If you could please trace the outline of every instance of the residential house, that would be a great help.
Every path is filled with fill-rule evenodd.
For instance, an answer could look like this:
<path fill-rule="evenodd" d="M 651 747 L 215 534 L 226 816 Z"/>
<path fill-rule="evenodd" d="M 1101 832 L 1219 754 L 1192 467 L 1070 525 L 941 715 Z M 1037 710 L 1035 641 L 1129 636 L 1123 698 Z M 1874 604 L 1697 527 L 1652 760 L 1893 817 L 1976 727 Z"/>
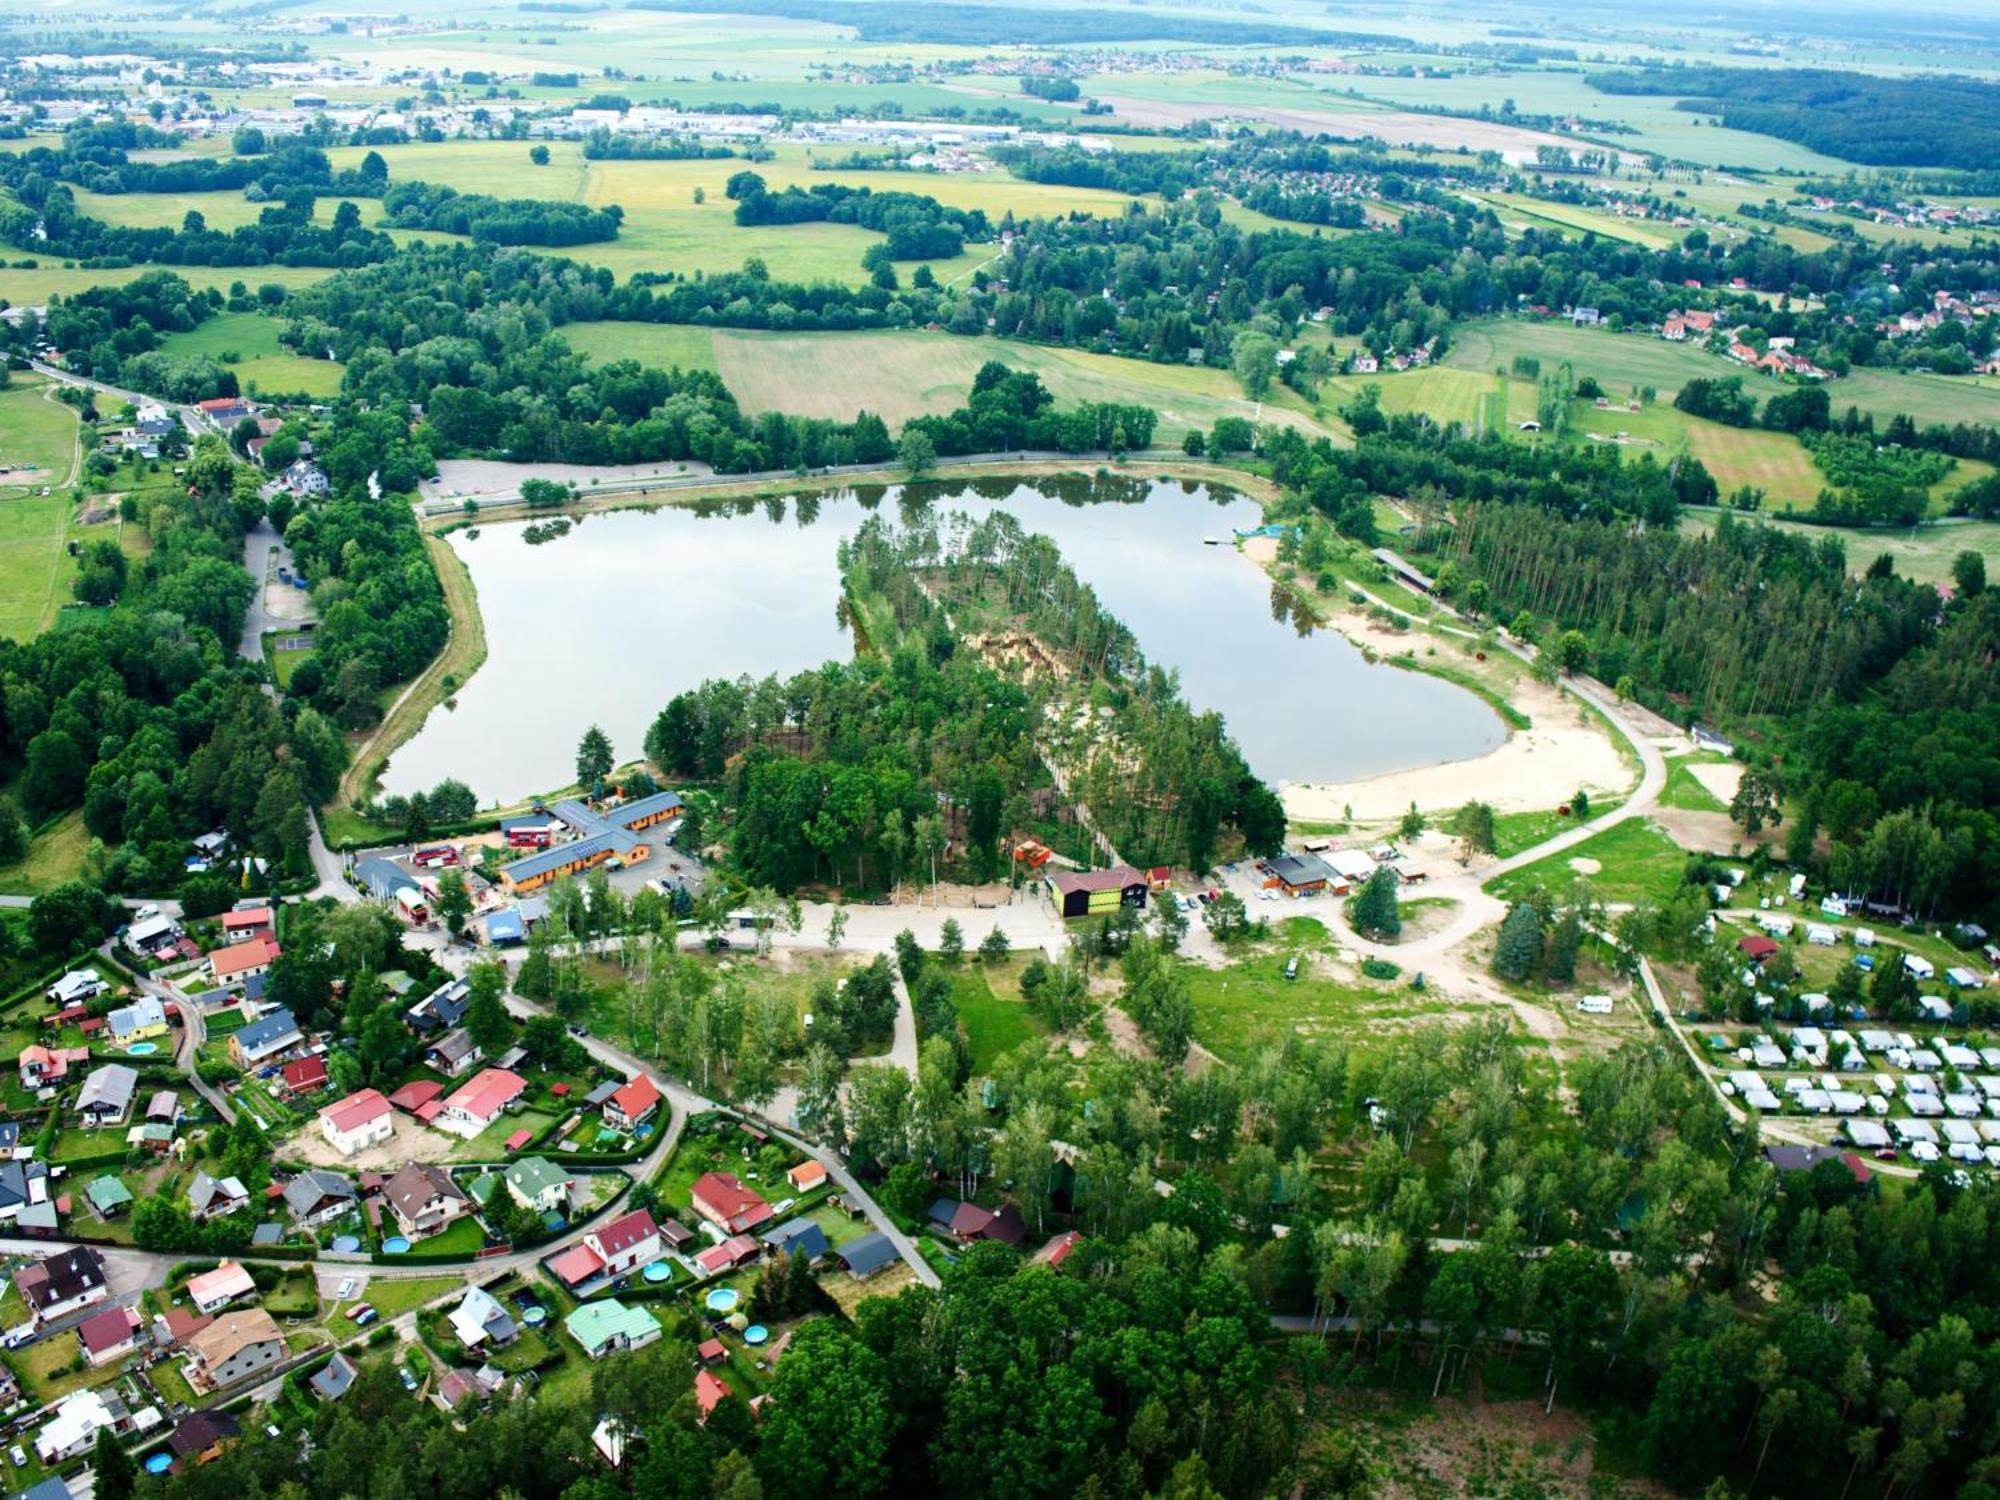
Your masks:
<path fill-rule="evenodd" d="M 266 974 L 283 949 L 274 939 L 254 937 L 247 941 L 215 949 L 208 956 L 211 978 L 218 985 L 239 985 L 252 977 Z"/>
<path fill-rule="evenodd" d="M 50 1003 L 65 1007 L 83 1003 L 108 991 L 109 986 L 95 970 L 69 970 L 44 991 Z"/>
<path fill-rule="evenodd" d="M 289 1008 L 278 1008 L 232 1033 L 229 1046 L 231 1060 L 240 1068 L 254 1068 L 303 1043 L 304 1036 Z"/>
<path fill-rule="evenodd" d="M 101 1127 L 123 1123 L 131 1108 L 138 1081 L 138 1074 L 133 1068 L 120 1064 L 105 1064 L 87 1076 L 77 1101 L 76 1109 L 85 1127 Z"/>
<path fill-rule="evenodd" d="M 283 1332 L 263 1307 L 253 1307 L 224 1315 L 186 1341 L 194 1359 L 188 1375 L 198 1393 L 219 1390 L 279 1363 L 286 1353 Z"/>
<path fill-rule="evenodd" d="M 441 1097 L 444 1086 L 434 1080 L 419 1079 L 403 1085 L 389 1095 L 389 1101 L 394 1108 L 413 1115 L 427 1124 L 442 1108 Z"/>
<path fill-rule="evenodd" d="M 694 1385 L 698 1411 L 698 1422 L 705 1425 L 706 1421 L 721 1401 L 734 1395 L 732 1388 L 723 1380 L 704 1368 L 697 1372 Z"/>
<path fill-rule="evenodd" d="M 273 913 L 269 907 L 260 905 L 230 911 L 222 914 L 220 921 L 226 944 L 237 945 L 264 936 L 269 936 L 273 927 Z"/>
<path fill-rule="evenodd" d="M 762 1236 L 763 1245 L 775 1257 L 788 1257 L 795 1254 L 803 1254 L 809 1264 L 815 1264 L 826 1256 L 829 1246 L 826 1236 L 820 1225 L 807 1218 L 793 1218 Z"/>
<path fill-rule="evenodd" d="M 241 1181 L 234 1176 L 218 1179 L 199 1169 L 188 1191 L 190 1213 L 197 1221 L 221 1217 L 248 1206 L 250 1196 Z"/>
<path fill-rule="evenodd" d="M 523 1208 L 540 1213 L 557 1212 L 567 1214 L 574 1178 L 543 1157 L 532 1156 L 519 1159 L 508 1166 L 502 1177 L 510 1197 Z"/>
<path fill-rule="evenodd" d="M 603 1119 L 611 1128 L 628 1132 L 650 1119 L 659 1109 L 662 1099 L 659 1089 L 646 1074 L 640 1073 L 611 1095 L 603 1104 Z"/>
<path fill-rule="evenodd" d="M 309 1169 L 299 1173 L 285 1186 L 283 1197 L 290 1215 L 300 1227 L 311 1227 L 331 1222 L 341 1217 L 354 1207 L 357 1197 L 353 1184 L 342 1174 L 320 1169 Z"/>
<path fill-rule="evenodd" d="M 483 1059 L 483 1050 L 465 1029 L 461 1028 L 450 1032 L 428 1047 L 423 1054 L 425 1064 L 449 1078 L 459 1077 Z"/>
<path fill-rule="evenodd" d="M 112 1010 L 106 1018 L 113 1041 L 122 1046 L 167 1035 L 168 1021 L 163 1003 L 153 996 L 141 996 L 130 1005 Z"/>
<path fill-rule="evenodd" d="M 55 1466 L 81 1456 L 92 1449 L 101 1429 L 119 1431 L 130 1425 L 130 1414 L 123 1401 L 110 1390 L 85 1389 L 73 1392 L 57 1405 L 51 1418 L 37 1433 L 34 1440 L 36 1455 L 45 1466 Z"/>
<path fill-rule="evenodd" d="M 196 1410 L 183 1420 L 168 1437 L 168 1446 L 174 1457 L 173 1471 L 210 1463 L 241 1436 L 241 1423 L 225 1409 Z"/>
<path fill-rule="evenodd" d="M 14 1284 L 27 1305 L 32 1321 L 39 1326 L 56 1322 L 109 1297 L 104 1261 L 98 1251 L 88 1246 L 78 1246 L 22 1267 L 14 1273 Z"/>
<path fill-rule="evenodd" d="M 130 1207 L 135 1197 L 118 1177 L 107 1173 L 88 1184 L 84 1191 L 85 1203 L 92 1214 L 100 1220 L 109 1220 Z"/>
<path fill-rule="evenodd" d="M 658 1260 L 665 1250 L 661 1231 L 650 1212 L 640 1208 L 588 1232 L 576 1246 L 549 1260 L 549 1268 L 572 1289 L 601 1277 L 617 1277 Z"/>
<path fill-rule="evenodd" d="M 201 1315 L 211 1316 L 230 1303 L 256 1294 L 256 1285 L 249 1272 L 240 1263 L 225 1260 L 213 1270 L 190 1278 L 186 1288 L 188 1298 Z"/>
<path fill-rule="evenodd" d="M 414 1162 L 401 1167 L 383 1186 L 382 1195 L 404 1236 L 414 1241 L 439 1233 L 470 1210 L 470 1200 L 443 1168 L 432 1163 Z"/>
<path fill-rule="evenodd" d="M 93 1369 L 123 1358 L 134 1351 L 140 1342 L 143 1323 L 137 1308 L 122 1306 L 107 1309 L 85 1320 L 75 1331 L 84 1362 Z"/>
<path fill-rule="evenodd" d="M 17 1059 L 21 1085 L 25 1091 L 38 1092 L 45 1088 L 57 1088 L 67 1080 L 74 1065 L 87 1062 L 90 1056 L 88 1047 L 64 1048 L 50 1048 L 37 1043 L 24 1047 Z"/>
<path fill-rule="evenodd" d="M 282 474 L 280 482 L 291 493 L 304 497 L 318 497 L 330 491 L 330 479 L 316 464 L 302 457 L 294 461 Z"/>
<path fill-rule="evenodd" d="M 444 1100 L 442 1108 L 432 1122 L 438 1129 L 469 1139 L 475 1138 L 499 1119 L 505 1108 L 526 1090 L 526 1081 L 510 1071 L 487 1067 Z"/>
<path fill-rule="evenodd" d="M 146 1120 L 150 1123 L 172 1125 L 178 1122 L 180 1115 L 180 1106 L 177 1093 L 172 1089 L 158 1089 L 150 1096 L 145 1113 Z"/>
<path fill-rule="evenodd" d="M 309 1383 L 315 1394 L 322 1401 L 336 1401 L 345 1395 L 356 1377 L 357 1369 L 344 1353 L 336 1353 L 329 1363 L 310 1378 Z"/>
<path fill-rule="evenodd" d="M 469 982 L 463 978 L 456 978 L 441 986 L 405 1010 L 405 1023 L 418 1032 L 447 1031 L 459 1025 L 469 1007 Z"/>
<path fill-rule="evenodd" d="M 387 1098 L 376 1089 L 362 1089 L 319 1111 L 318 1118 L 321 1134 L 343 1156 L 351 1156 L 392 1136 L 394 1132 L 394 1112 Z"/>
<path fill-rule="evenodd" d="M 662 1337 L 662 1325 L 645 1309 L 628 1307 L 614 1298 L 582 1303 L 564 1319 L 564 1328 L 582 1347 L 588 1358 L 598 1360 L 613 1352 L 642 1348 Z"/>
<path fill-rule="evenodd" d="M 276 1081 L 281 1091 L 290 1097 L 296 1098 L 317 1092 L 329 1085 L 330 1079 L 324 1057 L 315 1054 L 286 1063 L 280 1070 Z"/>
<path fill-rule="evenodd" d="M 996 1211 L 986 1209 L 974 1203 L 940 1199 L 933 1203 L 929 1211 L 933 1225 L 963 1242 L 994 1240 L 1018 1246 L 1025 1236 L 1025 1225 L 1017 1209 L 1010 1203 Z"/>
<path fill-rule="evenodd" d="M 176 920 L 156 913 L 135 919 L 128 927 L 123 938 L 124 946 L 134 955 L 149 959 L 158 957 L 179 943 L 184 932 Z"/>
<path fill-rule="evenodd" d="M 771 1206 L 756 1192 L 744 1186 L 732 1172 L 711 1171 L 698 1177 L 691 1188 L 691 1204 L 699 1216 L 728 1235 L 740 1234 L 757 1228 L 774 1216 Z"/>
<path fill-rule="evenodd" d="M 825 1184 L 828 1178 L 827 1170 L 822 1162 L 812 1159 L 792 1168 L 786 1175 L 795 1192 L 802 1194 L 813 1190 Z"/>
<path fill-rule="evenodd" d="M 834 1256 L 855 1280 L 865 1280 L 900 1259 L 897 1249 L 887 1236 L 879 1232 L 872 1231 L 834 1250 Z"/>
<path fill-rule="evenodd" d="M 482 1288 L 476 1286 L 469 1289 L 460 1304 L 447 1317 L 460 1344 L 468 1350 L 506 1347 L 519 1336 L 519 1328 L 498 1300 Z"/>
<path fill-rule="evenodd" d="M 1045 1264 L 1058 1271 L 1082 1242 L 1082 1236 L 1074 1230 L 1052 1237 L 1031 1259 L 1031 1264 Z"/>

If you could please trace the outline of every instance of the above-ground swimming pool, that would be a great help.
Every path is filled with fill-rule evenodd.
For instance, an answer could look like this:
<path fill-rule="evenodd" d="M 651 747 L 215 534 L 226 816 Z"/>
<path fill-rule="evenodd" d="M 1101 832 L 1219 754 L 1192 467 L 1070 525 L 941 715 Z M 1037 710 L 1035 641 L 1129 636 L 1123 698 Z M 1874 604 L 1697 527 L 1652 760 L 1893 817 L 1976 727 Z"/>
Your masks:
<path fill-rule="evenodd" d="M 341 1235 L 333 1239 L 331 1248 L 336 1252 L 345 1253 L 354 1253 L 360 1249 L 361 1243 L 358 1237 L 351 1235 Z"/>
<path fill-rule="evenodd" d="M 743 1334 L 744 1341 L 751 1346 L 760 1345 L 765 1342 L 768 1337 L 768 1329 L 764 1326 L 759 1324 L 748 1327 Z"/>
<path fill-rule="evenodd" d="M 157 1044 L 149 1041 L 143 1041 L 130 1044 L 127 1048 L 128 1055 L 141 1056 L 147 1056 L 155 1054 L 158 1050 Z"/>
<path fill-rule="evenodd" d="M 705 1304 L 710 1311 L 725 1314 L 731 1312 L 737 1305 L 741 1295 L 735 1290 L 727 1287 L 719 1287 L 712 1290 L 706 1295 Z"/>
<path fill-rule="evenodd" d="M 384 1240 L 382 1248 L 385 1254 L 397 1255 L 407 1253 L 411 1247 L 410 1240 L 402 1236 L 395 1236 Z"/>
<path fill-rule="evenodd" d="M 670 1265 L 659 1261 L 655 1261 L 646 1266 L 643 1273 L 644 1278 L 647 1282 L 657 1284 L 671 1279 L 673 1273 Z"/>

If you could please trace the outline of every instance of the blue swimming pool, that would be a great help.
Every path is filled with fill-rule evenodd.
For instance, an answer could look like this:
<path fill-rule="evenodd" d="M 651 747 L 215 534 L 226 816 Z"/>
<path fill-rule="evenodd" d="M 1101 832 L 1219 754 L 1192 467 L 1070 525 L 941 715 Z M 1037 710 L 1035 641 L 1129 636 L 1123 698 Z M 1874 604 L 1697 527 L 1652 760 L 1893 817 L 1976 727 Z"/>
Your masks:
<path fill-rule="evenodd" d="M 157 1044 L 149 1041 L 143 1041 L 130 1044 L 126 1049 L 129 1055 L 140 1056 L 154 1055 L 158 1050 Z"/>
<path fill-rule="evenodd" d="M 382 1248 L 384 1254 L 399 1255 L 408 1252 L 411 1248 L 411 1242 L 404 1236 L 395 1236 L 384 1240 Z"/>

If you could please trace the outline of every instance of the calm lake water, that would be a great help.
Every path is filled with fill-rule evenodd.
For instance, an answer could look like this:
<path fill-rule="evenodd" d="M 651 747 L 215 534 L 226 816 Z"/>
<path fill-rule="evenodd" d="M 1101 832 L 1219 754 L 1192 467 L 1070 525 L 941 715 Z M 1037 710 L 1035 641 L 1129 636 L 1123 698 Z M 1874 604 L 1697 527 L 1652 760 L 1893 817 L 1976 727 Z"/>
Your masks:
<path fill-rule="evenodd" d="M 1178 671 L 1185 697 L 1198 709 L 1221 711 L 1253 768 L 1269 781 L 1339 782 L 1479 755 L 1503 742 L 1505 725 L 1478 697 L 1433 677 L 1369 661 L 1334 631 L 1301 632 L 1283 594 L 1230 544 L 1232 530 L 1262 523 L 1254 502 L 1177 482 L 1066 480 L 956 482 L 843 491 L 701 512 L 682 508 L 590 514 L 559 540 L 531 546 L 516 521 L 449 538 L 470 569 L 485 622 L 489 659 L 448 708 L 439 707 L 384 772 L 384 791 L 408 793 L 456 776 L 490 806 L 568 784 L 580 733 L 594 721 L 610 735 L 621 762 L 641 756 L 644 731 L 671 696 L 708 678 L 793 673 L 852 652 L 838 613 L 837 543 L 874 510 L 895 519 L 922 505 L 941 515 L 1005 507 L 1030 530 L 1048 535 L 1108 609 L 1131 627 L 1150 660 Z"/>

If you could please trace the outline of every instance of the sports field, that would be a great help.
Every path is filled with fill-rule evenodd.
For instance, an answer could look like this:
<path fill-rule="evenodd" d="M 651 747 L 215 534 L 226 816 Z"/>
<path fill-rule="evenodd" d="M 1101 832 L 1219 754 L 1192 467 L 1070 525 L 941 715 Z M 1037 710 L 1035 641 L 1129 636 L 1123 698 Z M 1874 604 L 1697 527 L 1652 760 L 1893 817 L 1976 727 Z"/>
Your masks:
<path fill-rule="evenodd" d="M 1746 389 L 1763 398 L 1785 387 L 1699 349 L 1640 334 L 1618 334 L 1601 329 L 1580 329 L 1563 322 L 1497 319 L 1468 323 L 1455 329 L 1446 365 L 1486 371 L 1509 367 L 1516 354 L 1539 357 L 1547 368 L 1567 358 L 1579 376 L 1595 375 L 1609 390 L 1651 385 L 1667 401 L 1687 379 L 1744 374 Z M 1949 377 L 1860 368 L 1827 386 L 1836 414 L 1852 405 L 1876 415 L 1878 423 L 1905 411 L 1921 425 L 1960 422 L 2000 423 L 2000 378 Z"/>
<path fill-rule="evenodd" d="M 276 318 L 256 313 L 224 313 L 207 320 L 190 332 L 171 335 L 162 344 L 166 353 L 183 356 L 207 356 L 220 360 L 236 373 L 246 395 L 300 394 L 313 397 L 337 395 L 344 367 L 336 362 L 303 357 L 278 343 L 283 324 Z"/>

